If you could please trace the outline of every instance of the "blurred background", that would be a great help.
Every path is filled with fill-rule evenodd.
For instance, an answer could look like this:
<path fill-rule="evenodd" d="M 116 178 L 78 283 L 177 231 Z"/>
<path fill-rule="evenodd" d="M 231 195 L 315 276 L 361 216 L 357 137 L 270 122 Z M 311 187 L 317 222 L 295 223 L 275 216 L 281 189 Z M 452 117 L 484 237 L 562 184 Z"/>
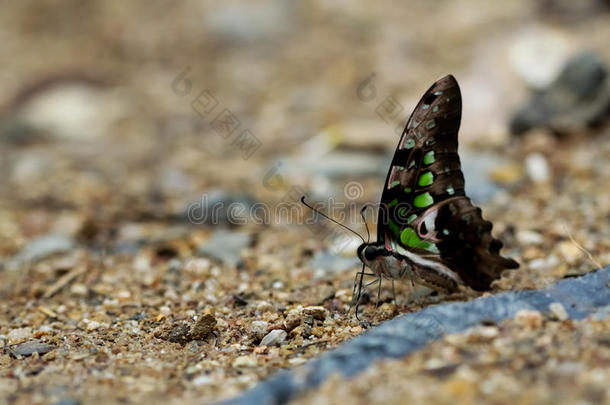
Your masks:
<path fill-rule="evenodd" d="M 475 0 L 390 2 L 384 1 L 113 1 L 40 0 L 2 3 L 0 15 L 0 254 L 0 297 L 22 309 L 32 299 L 56 297 L 53 308 L 84 301 L 91 311 L 105 299 L 168 308 L 178 312 L 193 305 L 231 308 L 237 298 L 251 303 L 273 289 L 276 302 L 295 302 L 319 295 L 322 284 L 331 297 L 351 288 L 357 239 L 332 250 L 333 238 L 312 228 L 273 214 L 260 224 L 250 216 L 221 209 L 213 220 L 206 215 L 212 206 L 236 204 L 248 210 L 260 203 L 272 208 L 282 201 L 297 201 L 304 192 L 314 201 L 334 200 L 356 206 L 377 201 L 402 127 L 422 93 L 438 78 L 453 73 L 462 89 L 463 115 L 459 141 L 467 190 L 506 243 L 506 253 L 522 262 L 522 270 L 503 281 L 502 288 L 529 288 L 588 271 L 610 261 L 608 220 L 610 216 L 610 139 L 607 121 L 610 103 L 610 46 L 610 4 L 605 0 L 480 2 Z M 40 316 L 13 318 L 16 326 L 44 323 Z M 67 274 L 72 287 L 53 290 L 57 279 Z M 85 307 L 76 306 L 69 318 L 81 323 Z M 347 221 L 359 232 L 365 231 L 358 217 Z M 349 296 L 337 304 L 344 312 Z"/>

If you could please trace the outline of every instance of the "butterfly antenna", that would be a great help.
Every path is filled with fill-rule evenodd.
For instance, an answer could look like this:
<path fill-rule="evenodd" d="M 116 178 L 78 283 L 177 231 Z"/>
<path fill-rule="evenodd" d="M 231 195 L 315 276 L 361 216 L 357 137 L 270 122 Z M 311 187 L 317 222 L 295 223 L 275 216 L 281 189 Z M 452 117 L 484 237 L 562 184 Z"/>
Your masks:
<path fill-rule="evenodd" d="M 363 242 L 363 243 L 367 243 L 366 242 L 362 236 L 355 231 L 341 223 L 333 219 L 327 215 L 312 206 L 305 202 L 305 196 L 301 196 L 301 201 L 305 206 L 309 208 L 316 213 L 323 216 L 324 217 L 334 223 L 353 233 L 359 237 Z"/>
<path fill-rule="evenodd" d="M 370 234 L 367 222 L 364 214 L 366 209 L 369 207 L 365 204 L 361 210 L 360 212 L 361 216 L 366 228 L 367 234 L 367 242 L 365 243 L 369 243 L 370 239 Z"/>

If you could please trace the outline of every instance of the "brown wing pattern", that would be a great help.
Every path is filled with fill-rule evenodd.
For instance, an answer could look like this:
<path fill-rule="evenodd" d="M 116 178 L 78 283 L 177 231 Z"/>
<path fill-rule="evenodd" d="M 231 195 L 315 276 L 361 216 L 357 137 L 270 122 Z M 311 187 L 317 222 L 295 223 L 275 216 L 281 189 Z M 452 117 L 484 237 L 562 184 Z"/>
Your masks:
<path fill-rule="evenodd" d="M 459 159 L 457 138 L 461 117 L 461 96 L 459 87 L 454 77 L 449 75 L 440 79 L 427 90 L 409 119 L 398 144 L 383 190 L 378 220 L 378 240 L 393 249 L 397 246 L 442 262 L 461 276 L 464 281 L 476 289 L 488 289 L 492 280 L 499 278 L 502 269 L 519 267 L 515 261 L 501 257 L 499 253 L 502 243 L 491 236 L 491 223 L 482 219 L 481 210 L 473 206 L 464 191 L 464 180 Z"/>

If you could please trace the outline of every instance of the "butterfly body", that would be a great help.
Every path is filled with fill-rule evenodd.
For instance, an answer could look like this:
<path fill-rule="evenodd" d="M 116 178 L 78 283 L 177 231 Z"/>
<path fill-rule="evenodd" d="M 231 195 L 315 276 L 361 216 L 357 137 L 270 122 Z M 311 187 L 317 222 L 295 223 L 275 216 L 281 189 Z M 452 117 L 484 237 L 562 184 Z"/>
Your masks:
<path fill-rule="evenodd" d="M 482 218 L 481 209 L 473 205 L 464 190 L 464 178 L 457 150 L 458 146 L 457 138 L 461 117 L 461 96 L 458 84 L 453 76 L 448 75 L 435 82 L 423 96 L 408 121 L 400 139 L 385 182 L 378 214 L 377 242 L 362 244 L 358 249 L 358 257 L 380 280 L 384 278 L 394 280 L 407 279 L 442 292 L 453 292 L 458 290 L 460 285 L 466 285 L 476 290 L 488 290 L 492 281 L 498 279 L 505 268 L 513 269 L 519 266 L 513 259 L 502 257 L 499 252 L 503 243 L 491 236 L 492 224 Z M 362 279 L 364 269 L 359 274 Z"/>

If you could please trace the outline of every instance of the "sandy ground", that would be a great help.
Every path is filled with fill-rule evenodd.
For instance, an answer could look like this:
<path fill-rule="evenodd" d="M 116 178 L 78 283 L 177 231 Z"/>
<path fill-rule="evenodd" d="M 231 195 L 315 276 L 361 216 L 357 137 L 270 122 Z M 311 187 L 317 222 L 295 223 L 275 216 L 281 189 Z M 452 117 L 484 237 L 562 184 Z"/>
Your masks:
<path fill-rule="evenodd" d="M 453 72 L 462 86 L 464 113 L 460 141 L 474 161 L 493 160 L 477 190 L 494 189 L 481 205 L 505 245 L 504 252 L 522 265 L 494 285 L 493 291 L 539 288 L 562 278 L 580 275 L 610 262 L 610 128 L 577 129 L 560 138 L 543 129 L 512 138 L 506 129 L 509 114 L 528 98 L 528 86 L 546 85 L 570 54 L 592 48 L 608 61 L 609 16 L 605 12 L 545 10 L 541 2 L 516 1 L 501 6 L 470 1 L 402 4 L 355 2 L 349 4 L 312 1 L 292 5 L 279 1 L 256 5 L 188 2 L 59 2 L 47 0 L 2 5 L 0 42 L 5 68 L 1 71 L 0 242 L 0 403 L 182 403 L 202 403 L 229 397 L 282 368 L 293 367 L 363 332 L 363 327 L 348 311 L 356 265 L 313 265 L 311 261 L 331 246 L 327 224 L 303 225 L 273 216 L 265 223 L 228 224 L 230 241 L 244 246 L 223 262 L 201 248 L 220 232 L 221 225 L 192 224 L 182 213 L 214 189 L 239 200 L 243 194 L 272 208 L 305 190 L 316 198 L 329 195 L 358 207 L 378 198 L 384 176 L 365 168 L 386 166 L 397 139 L 394 131 L 425 89 L 440 76 Z M 493 403 L 600 403 L 608 399 L 608 320 L 559 321 L 540 314 L 540 321 L 518 319 L 442 339 L 404 360 L 382 363 L 351 382 L 333 380 L 301 401 L 309 403 L 366 402 L 399 403 L 401 399 L 467 403 L 481 398 Z M 363 317 L 374 324 L 433 303 L 470 299 L 481 294 L 466 290 L 452 296 L 431 295 L 400 282 L 397 306 L 392 303 L 389 285 L 383 287 L 380 308 L 365 303 Z M 390 95 L 401 101 L 405 111 L 386 123 L 375 110 Z M 214 125 L 219 114 L 230 114 L 235 132 Z M 353 259 L 356 240 L 349 242 L 335 259 Z M 247 130 L 257 141 L 255 150 L 236 140 Z M 362 93 L 361 84 L 374 73 L 374 93 Z M 327 150 L 342 167 L 328 170 Z M 349 182 L 360 184 L 357 195 L 346 195 Z M 357 219 L 350 223 L 359 233 L 365 230 Z"/>

